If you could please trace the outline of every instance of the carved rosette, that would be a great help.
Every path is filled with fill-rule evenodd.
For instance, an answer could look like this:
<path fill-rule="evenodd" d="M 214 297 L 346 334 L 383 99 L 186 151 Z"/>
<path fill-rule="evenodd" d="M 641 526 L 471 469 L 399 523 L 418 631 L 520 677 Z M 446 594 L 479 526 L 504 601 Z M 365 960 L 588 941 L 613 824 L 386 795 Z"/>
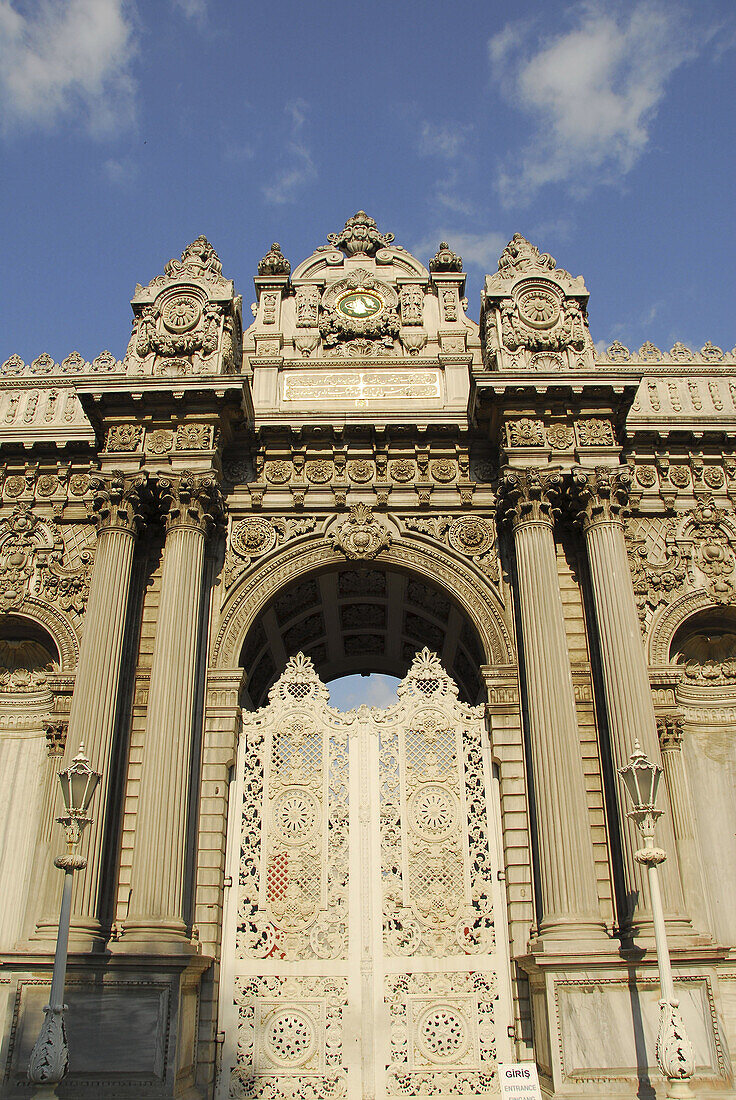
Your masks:
<path fill-rule="evenodd" d="M 569 498 L 584 530 L 598 523 L 607 522 L 621 523 L 628 507 L 630 491 L 633 479 L 630 471 L 626 468 L 597 467 L 594 471 L 575 469 L 572 474 Z"/>
<path fill-rule="evenodd" d="M 503 519 L 515 528 L 524 523 L 536 522 L 552 525 L 563 483 L 561 473 L 556 470 L 540 470 L 536 468 L 529 468 L 521 470 L 508 469 L 503 473 L 499 487 L 501 499 L 501 512 Z"/>
<path fill-rule="evenodd" d="M 350 507 L 349 518 L 342 522 L 330 535 L 334 548 L 342 552 L 348 559 L 371 559 L 376 557 L 381 551 L 389 546 L 391 541 L 391 533 L 373 516 L 371 507 L 361 502 Z"/>
<path fill-rule="evenodd" d="M 252 516 L 235 523 L 232 528 L 225 561 L 225 587 L 229 587 L 234 581 L 256 558 L 260 558 L 291 539 L 312 532 L 318 523 L 315 517 L 288 518 L 269 518 L 262 516 Z"/>
<path fill-rule="evenodd" d="M 495 582 L 499 577 L 499 568 L 494 525 L 490 520 L 480 516 L 430 516 L 426 517 L 408 516 L 403 519 L 404 526 L 410 531 L 416 531 L 441 541 L 462 555 L 469 558 Z"/>

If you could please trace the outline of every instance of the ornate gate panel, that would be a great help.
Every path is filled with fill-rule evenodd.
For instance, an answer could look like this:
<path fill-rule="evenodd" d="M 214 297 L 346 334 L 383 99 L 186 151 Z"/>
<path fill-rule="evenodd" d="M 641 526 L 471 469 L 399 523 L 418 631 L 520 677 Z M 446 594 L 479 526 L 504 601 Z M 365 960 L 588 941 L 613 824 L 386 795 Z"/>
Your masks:
<path fill-rule="evenodd" d="M 225 1037 L 219 1097 L 224 1098 L 288 1098 L 428 1096 L 468 1097 L 497 1091 L 496 1062 L 508 1054 L 509 999 L 507 945 L 498 877 L 498 822 L 482 740 L 483 710 L 459 703 L 455 686 L 436 657 L 424 649 L 399 687 L 399 703 L 385 710 L 363 708 L 344 714 L 328 707 L 328 694 L 307 657 L 293 657 L 262 710 L 245 717 L 232 806 L 228 866 L 233 882 L 224 929 L 220 1017 Z"/>

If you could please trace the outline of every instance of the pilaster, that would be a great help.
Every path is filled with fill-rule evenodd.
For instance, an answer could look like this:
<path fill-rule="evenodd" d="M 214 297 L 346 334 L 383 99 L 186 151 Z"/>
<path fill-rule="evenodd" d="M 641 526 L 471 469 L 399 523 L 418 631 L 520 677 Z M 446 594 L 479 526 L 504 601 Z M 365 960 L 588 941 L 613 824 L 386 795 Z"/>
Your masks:
<path fill-rule="evenodd" d="M 605 936 L 604 923 L 600 915 L 571 671 L 568 657 L 561 597 L 559 588 L 553 530 L 553 509 L 551 495 L 558 491 L 562 479 L 557 471 L 507 470 L 502 483 L 507 519 L 514 530 L 523 652 L 523 670 L 527 699 L 526 709 L 537 832 L 541 918 L 539 929 L 541 945 L 553 940 L 557 949 L 561 940 L 600 940 Z"/>

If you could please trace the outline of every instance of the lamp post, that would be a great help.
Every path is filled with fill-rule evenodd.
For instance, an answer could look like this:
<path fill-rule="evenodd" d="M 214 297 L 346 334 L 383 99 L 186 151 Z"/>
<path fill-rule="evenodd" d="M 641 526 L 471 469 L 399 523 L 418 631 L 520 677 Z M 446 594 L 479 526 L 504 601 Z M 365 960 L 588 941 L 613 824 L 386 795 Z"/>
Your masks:
<path fill-rule="evenodd" d="M 68 1048 L 63 1014 L 66 1007 L 63 1002 L 71 908 L 73 876 L 75 870 L 83 870 L 87 865 L 86 859 L 75 852 L 85 828 L 91 821 L 88 810 L 101 775 L 94 771 L 84 753 L 84 745 L 80 744 L 79 750 L 71 765 L 59 774 L 65 806 L 65 815 L 57 819 L 64 827 L 68 851 L 54 860 L 55 866 L 64 871 L 64 883 L 49 1002 L 44 1008 L 45 1018 L 30 1057 L 28 1073 L 29 1082 L 41 1086 L 35 1093 L 35 1097 L 55 1097 L 57 1085 L 68 1072 Z"/>
<path fill-rule="evenodd" d="M 667 1080 L 667 1100 L 686 1100 L 695 1096 L 689 1084 L 695 1069 L 693 1050 L 679 1011 L 679 1001 L 675 999 L 672 973 L 657 868 L 667 857 L 665 851 L 654 845 L 655 824 L 664 811 L 656 808 L 656 800 L 662 769 L 648 759 L 636 740 L 627 765 L 618 769 L 633 806 L 628 815 L 636 824 L 644 839 L 644 847 L 634 853 L 634 858 L 646 868 L 650 893 L 661 991 L 659 1024 L 656 1046 L 656 1052 L 659 1069 Z"/>

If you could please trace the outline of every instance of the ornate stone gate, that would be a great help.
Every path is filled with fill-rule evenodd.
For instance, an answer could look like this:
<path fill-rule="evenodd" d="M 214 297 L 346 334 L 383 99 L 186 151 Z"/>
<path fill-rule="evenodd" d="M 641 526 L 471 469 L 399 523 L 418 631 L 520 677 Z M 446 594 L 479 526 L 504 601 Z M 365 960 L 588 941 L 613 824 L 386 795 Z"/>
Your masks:
<path fill-rule="evenodd" d="M 483 708 L 459 703 L 457 689 L 436 656 L 423 649 L 398 688 L 399 703 L 385 710 L 363 708 L 343 714 L 328 707 L 328 692 L 307 657 L 296 655 L 270 693 L 268 706 L 244 717 L 233 796 L 228 869 L 231 880 L 223 943 L 220 1020 L 225 1032 L 219 1097 L 386 1097 L 396 1095 L 473 1096 L 497 1091 L 496 1060 L 508 1056 L 511 1016 L 507 941 L 501 885 L 500 818 L 484 742 Z"/>

